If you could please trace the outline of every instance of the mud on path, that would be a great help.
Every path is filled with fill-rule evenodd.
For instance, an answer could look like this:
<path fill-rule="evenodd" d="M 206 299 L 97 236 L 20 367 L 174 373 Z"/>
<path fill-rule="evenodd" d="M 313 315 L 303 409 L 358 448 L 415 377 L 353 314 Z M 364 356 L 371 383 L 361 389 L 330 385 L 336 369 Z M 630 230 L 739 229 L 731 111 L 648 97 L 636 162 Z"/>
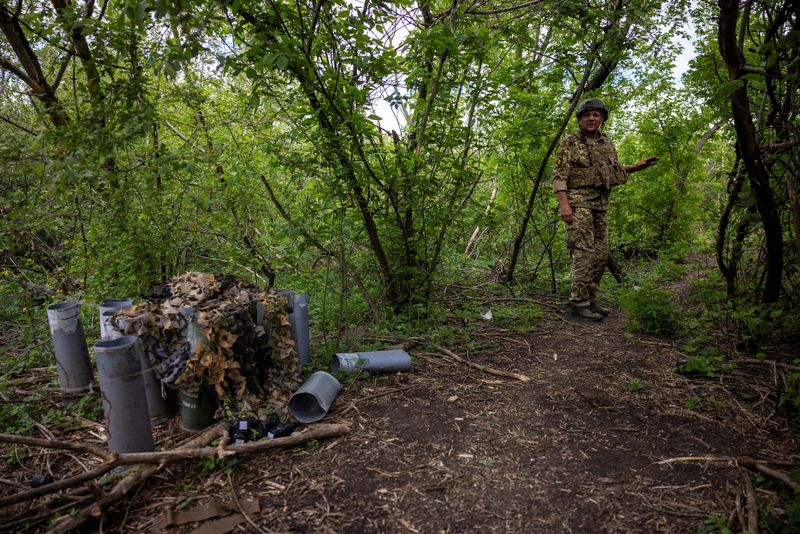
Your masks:
<path fill-rule="evenodd" d="M 667 339 L 633 337 L 625 332 L 625 317 L 618 309 L 602 323 L 583 322 L 548 311 L 544 319 L 527 335 L 511 333 L 494 322 L 481 322 L 464 346 L 449 348 L 471 361 L 528 375 L 529 383 L 497 377 L 431 353 L 415 352 L 413 372 L 354 381 L 340 393 L 326 421 L 352 423 L 351 433 L 306 447 L 254 455 L 233 466 L 231 477 L 238 499 L 258 498 L 262 512 L 243 525 L 247 531 L 298 532 L 693 532 L 711 514 L 727 517 L 735 507 L 737 491 L 744 475 L 732 462 L 658 462 L 686 456 L 751 457 L 766 460 L 799 460 L 797 432 L 768 417 L 773 406 L 765 396 L 744 401 L 729 394 L 723 379 L 689 380 L 672 372 L 681 355 Z M 204 503 L 232 498 L 229 478 L 222 470 L 201 477 L 194 466 L 173 467 L 112 511 L 105 528 L 148 531 L 168 507 Z M 764 489 L 757 496 L 762 505 L 771 495 Z M 686 399 L 704 399 L 689 411 Z M 755 378 L 754 391 L 765 390 Z"/>

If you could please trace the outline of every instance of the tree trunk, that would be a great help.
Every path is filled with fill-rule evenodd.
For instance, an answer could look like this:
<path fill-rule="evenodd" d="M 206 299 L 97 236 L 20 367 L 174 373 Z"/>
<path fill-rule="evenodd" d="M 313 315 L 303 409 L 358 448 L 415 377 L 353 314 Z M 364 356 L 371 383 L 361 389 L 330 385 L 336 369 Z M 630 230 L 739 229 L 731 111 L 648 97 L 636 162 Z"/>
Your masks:
<path fill-rule="evenodd" d="M 758 144 L 749 106 L 746 81 L 741 78 L 747 73 L 747 63 L 736 41 L 739 6 L 738 0 L 720 0 L 720 13 L 718 21 L 720 53 L 727 66 L 731 81 L 740 81 L 741 85 L 732 92 L 731 96 L 734 124 L 743 162 L 745 166 L 758 210 L 765 232 L 766 254 L 766 275 L 762 301 L 768 303 L 777 301 L 780 295 L 783 267 L 782 228 L 770 186 L 770 178 L 762 158 L 763 154 Z"/>
<path fill-rule="evenodd" d="M 0 4 L 0 28 L 20 64 L 21 68 L 13 64 L 0 55 L 0 66 L 12 73 L 29 87 L 32 97 L 40 101 L 44 106 L 52 123 L 57 127 L 64 126 L 69 121 L 69 117 L 57 97 L 54 88 L 46 79 L 40 61 L 27 39 L 16 15 L 9 11 L 4 2 Z"/>
<path fill-rule="evenodd" d="M 737 264 L 738 258 L 734 252 L 730 261 L 726 263 L 724 255 L 726 236 L 732 212 L 741 191 L 744 179 L 740 171 L 738 158 L 733 169 L 731 177 L 728 184 L 728 201 L 721 217 L 717 234 L 716 249 L 716 258 L 719 269 L 726 281 L 727 295 L 729 299 L 735 296 Z"/>

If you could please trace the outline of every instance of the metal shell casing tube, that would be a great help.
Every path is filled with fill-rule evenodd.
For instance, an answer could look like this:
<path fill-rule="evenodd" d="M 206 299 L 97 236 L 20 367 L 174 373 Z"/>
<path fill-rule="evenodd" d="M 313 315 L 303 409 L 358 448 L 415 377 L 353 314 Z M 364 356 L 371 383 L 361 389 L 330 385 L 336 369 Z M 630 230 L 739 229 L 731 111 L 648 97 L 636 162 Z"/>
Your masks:
<path fill-rule="evenodd" d="M 100 332 L 101 340 L 113 339 L 117 337 L 121 337 L 122 333 L 118 332 L 111 323 L 111 319 L 115 313 L 122 309 L 132 305 L 132 300 L 128 299 L 105 299 L 99 303 L 100 323 Z"/>
<path fill-rule="evenodd" d="M 295 347 L 298 354 L 298 358 L 301 368 L 309 362 L 310 358 L 310 339 L 308 305 L 308 295 L 304 294 L 299 294 L 291 290 L 278 290 L 287 300 L 287 312 L 293 340 L 295 341 Z"/>
<path fill-rule="evenodd" d="M 291 414 L 299 421 L 306 424 L 315 422 L 324 418 L 333 402 L 341 389 L 341 385 L 335 377 L 323 371 L 317 371 L 289 398 L 288 408 Z"/>
<path fill-rule="evenodd" d="M 80 314 L 80 307 L 78 303 L 72 302 L 63 302 L 49 306 L 47 310 L 48 320 L 52 336 L 60 388 L 66 394 L 74 395 L 83 393 L 89 390 L 93 382 L 93 378 L 85 336 Z"/>
<path fill-rule="evenodd" d="M 336 353 L 331 364 L 332 371 L 341 371 L 351 373 L 363 371 L 374 372 L 393 372 L 410 371 L 412 364 L 411 356 L 402 349 L 394 349 L 392 350 L 367 352 L 347 353 Z"/>
<path fill-rule="evenodd" d="M 156 375 L 154 368 L 145 353 L 143 346 L 137 337 L 135 348 L 140 364 L 141 371 L 148 408 L 148 413 L 151 420 L 151 425 L 158 425 L 164 423 L 169 415 L 170 408 L 167 399 L 162 395 L 166 392 L 162 388 L 162 383 Z"/>
<path fill-rule="evenodd" d="M 138 338 L 134 336 L 125 336 L 117 339 L 101 341 L 94 345 L 96 360 L 108 436 L 108 447 L 111 451 L 123 453 L 128 452 L 145 452 L 154 450 L 154 446 L 144 382 L 138 350 Z"/>
<path fill-rule="evenodd" d="M 199 432 L 214 422 L 214 416 L 218 406 L 218 400 L 213 388 L 201 386 L 197 392 L 190 393 L 182 389 L 179 392 L 180 426 L 182 430 L 189 432 Z M 195 307 L 182 307 L 179 311 L 187 321 L 186 332 L 186 338 L 190 345 L 192 354 L 200 347 L 208 343 L 197 320 Z"/>

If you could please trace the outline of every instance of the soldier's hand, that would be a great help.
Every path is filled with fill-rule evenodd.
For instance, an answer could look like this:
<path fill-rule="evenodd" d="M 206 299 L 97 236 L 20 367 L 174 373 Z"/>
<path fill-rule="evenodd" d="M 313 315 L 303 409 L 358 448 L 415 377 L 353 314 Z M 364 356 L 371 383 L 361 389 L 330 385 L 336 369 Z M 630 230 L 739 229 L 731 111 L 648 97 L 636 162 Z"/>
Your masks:
<path fill-rule="evenodd" d="M 656 162 L 659 158 L 655 156 L 651 156 L 641 160 L 635 164 L 637 171 L 643 170 L 647 168 Z"/>
<path fill-rule="evenodd" d="M 571 225 L 573 221 L 573 212 L 569 204 L 560 204 L 559 209 L 561 218 L 566 224 Z"/>

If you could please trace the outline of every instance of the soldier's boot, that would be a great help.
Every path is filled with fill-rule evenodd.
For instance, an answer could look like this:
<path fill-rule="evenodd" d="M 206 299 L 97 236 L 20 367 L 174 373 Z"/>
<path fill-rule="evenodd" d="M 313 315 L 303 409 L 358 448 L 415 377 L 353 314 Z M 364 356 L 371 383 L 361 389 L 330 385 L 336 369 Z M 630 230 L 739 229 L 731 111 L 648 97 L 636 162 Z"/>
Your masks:
<path fill-rule="evenodd" d="M 594 301 L 592 301 L 589 307 L 592 311 L 603 316 L 608 316 L 611 312 L 611 308 L 605 307 Z"/>
<path fill-rule="evenodd" d="M 572 306 L 572 304 L 569 308 L 572 315 L 582 318 L 587 319 L 598 322 L 603 320 L 604 316 L 597 313 L 593 311 L 589 306 L 582 307 Z"/>

